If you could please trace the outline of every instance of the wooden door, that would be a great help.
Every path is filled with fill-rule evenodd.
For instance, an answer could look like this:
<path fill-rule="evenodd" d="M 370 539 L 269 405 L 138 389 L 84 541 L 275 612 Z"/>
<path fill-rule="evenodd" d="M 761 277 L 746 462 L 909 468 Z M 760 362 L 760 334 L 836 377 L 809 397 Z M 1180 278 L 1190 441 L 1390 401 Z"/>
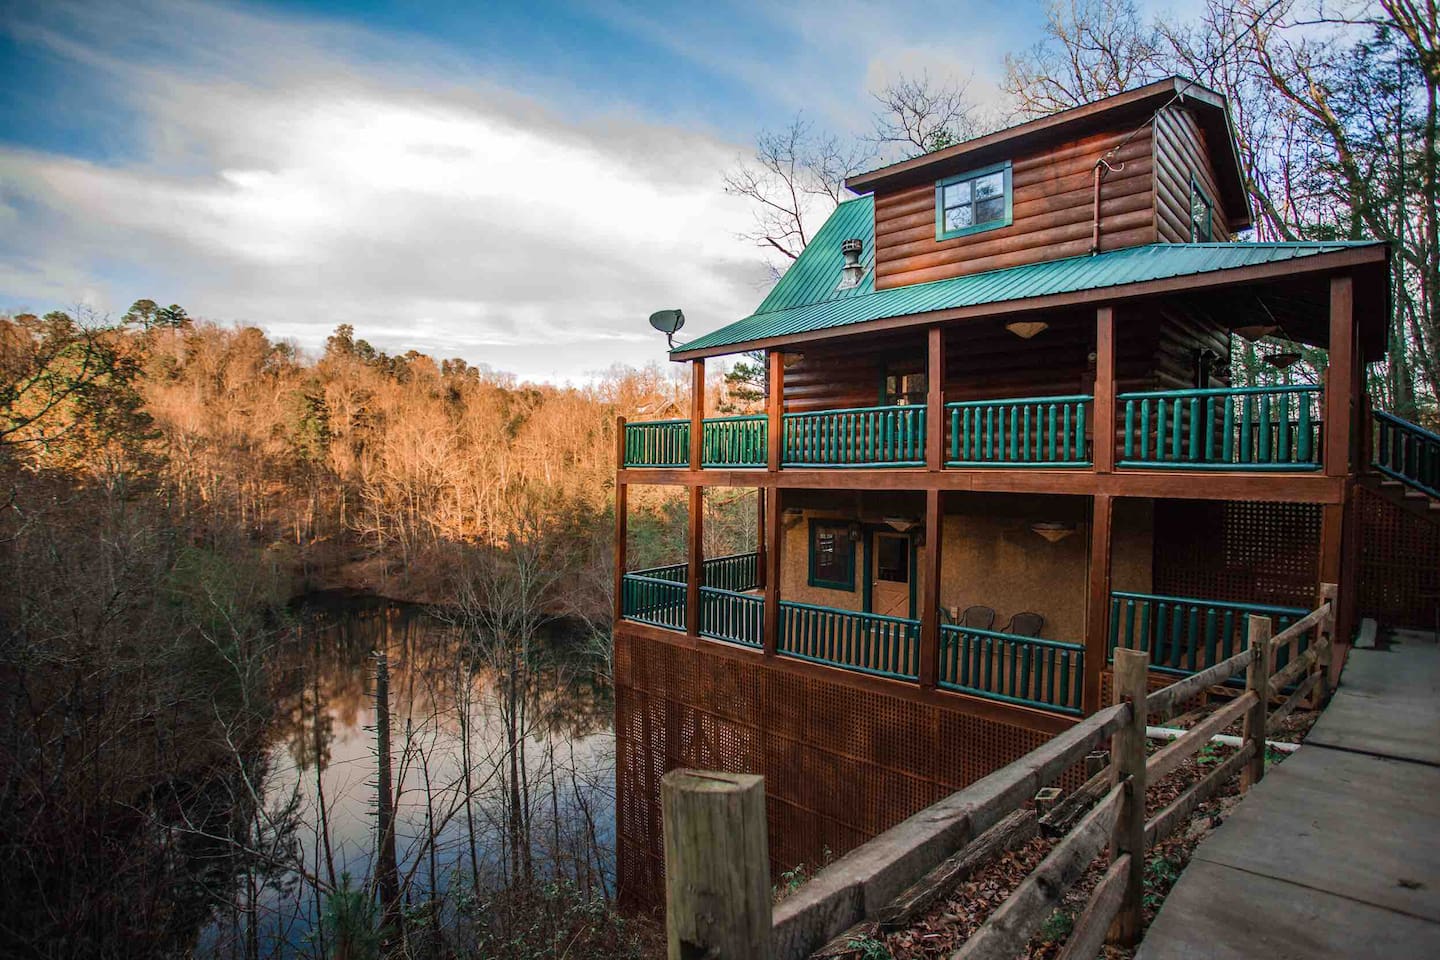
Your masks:
<path fill-rule="evenodd" d="M 909 535 L 876 529 L 872 534 L 869 552 L 870 599 L 869 612 L 890 616 L 904 618 L 913 616 L 913 600 L 912 579 L 914 575 L 912 542 Z"/>

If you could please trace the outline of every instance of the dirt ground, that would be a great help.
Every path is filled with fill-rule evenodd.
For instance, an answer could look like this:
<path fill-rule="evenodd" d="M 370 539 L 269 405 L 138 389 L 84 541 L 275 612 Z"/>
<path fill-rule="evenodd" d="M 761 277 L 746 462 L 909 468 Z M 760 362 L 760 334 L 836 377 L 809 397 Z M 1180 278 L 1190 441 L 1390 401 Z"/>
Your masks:
<path fill-rule="evenodd" d="M 874 960 L 886 957 L 913 960 L 948 957 L 979 927 L 1054 847 L 1056 840 L 1039 836 L 1018 849 L 999 856 L 934 907 L 910 929 L 850 941 L 848 952 L 830 953 L 826 956 Z M 1210 799 L 1199 806 L 1187 824 L 1148 851 L 1142 924 L 1147 928 L 1201 840 L 1224 820 L 1232 806 L 1239 801 L 1238 776 L 1229 781 Z M 1069 890 L 1060 908 L 1049 918 L 1021 956 L 1034 960 L 1050 960 L 1060 953 L 1069 931 L 1110 862 L 1103 853 Z M 1147 816 L 1152 816 L 1234 752 L 1233 748 L 1211 744 L 1147 790 Z M 1298 743 L 1318 714 L 1298 710 L 1284 721 L 1283 729 L 1270 739 Z M 1106 946 L 1103 955 L 1107 960 L 1128 960 L 1134 952 Z M 1267 752 L 1267 765 L 1282 761 L 1287 754 L 1272 750 Z M 1146 746 L 1152 754 L 1166 744 L 1151 740 Z M 1194 716 L 1178 725 L 1189 727 L 1204 716 Z M 1239 721 L 1225 732 L 1239 733 Z"/>

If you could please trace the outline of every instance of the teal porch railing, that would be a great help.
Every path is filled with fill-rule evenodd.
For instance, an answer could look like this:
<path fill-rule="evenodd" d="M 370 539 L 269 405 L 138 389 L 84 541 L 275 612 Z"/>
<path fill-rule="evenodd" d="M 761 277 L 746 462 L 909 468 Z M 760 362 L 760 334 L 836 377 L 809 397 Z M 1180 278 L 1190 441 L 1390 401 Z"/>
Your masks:
<path fill-rule="evenodd" d="M 1094 399 L 1088 395 L 957 402 L 946 404 L 948 424 L 947 466 L 1089 466 L 1091 462 L 1086 440 L 1087 407 Z"/>
<path fill-rule="evenodd" d="M 1113 591 L 1111 597 L 1109 650 L 1111 658 L 1116 647 L 1149 651 L 1152 670 L 1182 675 L 1198 672 L 1244 650 L 1248 643 L 1248 615 L 1270 616 L 1276 634 L 1304 616 L 1310 611 L 1298 608 Z M 1273 670 L 1283 669 L 1292 655 L 1298 655 L 1308 647 L 1308 634 L 1293 645 L 1279 649 Z"/>
<path fill-rule="evenodd" d="M 1302 385 L 1181 390 L 1118 394 L 1117 401 L 1123 403 L 1123 455 L 1118 465 L 1126 467 L 1231 470 L 1314 470 L 1321 466 L 1321 390 L 1318 386 Z"/>
<path fill-rule="evenodd" d="M 753 611 L 764 610 L 761 596 L 742 593 L 757 588 L 759 574 L 758 553 L 752 552 L 707 559 L 703 565 L 703 583 L 701 589 L 701 635 L 753 646 L 761 645 L 760 614 Z M 678 563 L 626 573 L 622 582 L 622 616 L 628 619 L 685 631 L 687 564 Z"/>
<path fill-rule="evenodd" d="M 943 688 L 995 700 L 1072 714 L 1081 714 L 1084 648 L 1080 645 L 946 624 L 941 626 L 940 658 L 938 684 Z"/>
<path fill-rule="evenodd" d="M 707 559 L 703 563 L 703 585 L 735 591 L 754 590 L 758 584 L 758 553 L 750 552 Z M 656 580 L 663 580 L 683 584 L 688 581 L 688 565 L 683 562 L 648 569 L 633 571 L 629 575 Z"/>
<path fill-rule="evenodd" d="M 700 588 L 700 623 L 699 632 L 701 636 L 759 649 L 763 646 L 763 634 L 762 630 L 764 601 L 762 596 L 707 586 Z"/>
<path fill-rule="evenodd" d="M 826 467 L 891 466 L 923 466 L 925 462 L 925 407 L 917 405 L 893 405 L 784 414 L 782 461 L 785 466 Z"/>
<path fill-rule="evenodd" d="M 627 573 L 622 579 L 622 615 L 627 619 L 683 631 L 685 627 L 686 603 L 686 587 L 683 581 L 650 577 L 635 573 Z"/>
<path fill-rule="evenodd" d="M 763 468 L 767 466 L 767 417 L 763 414 L 704 419 L 702 431 L 702 466 L 706 468 L 725 467 Z"/>
<path fill-rule="evenodd" d="M 690 462 L 690 421 L 685 419 L 626 423 L 624 439 L 624 467 L 655 467 L 678 468 L 688 467 Z"/>
<path fill-rule="evenodd" d="M 1419 426 L 1383 411 L 1373 411 L 1375 446 L 1371 464 L 1379 471 L 1433 497 L 1440 498 L 1440 436 Z"/>
<path fill-rule="evenodd" d="M 756 589 L 758 582 L 758 553 L 750 552 L 704 560 L 703 567 L 703 587 L 715 587 L 730 591 L 744 591 Z"/>
<path fill-rule="evenodd" d="M 917 680 L 920 621 L 853 611 L 848 611 L 781 600 L 780 605 L 780 632 L 776 652 L 783 655 L 897 679 Z"/>

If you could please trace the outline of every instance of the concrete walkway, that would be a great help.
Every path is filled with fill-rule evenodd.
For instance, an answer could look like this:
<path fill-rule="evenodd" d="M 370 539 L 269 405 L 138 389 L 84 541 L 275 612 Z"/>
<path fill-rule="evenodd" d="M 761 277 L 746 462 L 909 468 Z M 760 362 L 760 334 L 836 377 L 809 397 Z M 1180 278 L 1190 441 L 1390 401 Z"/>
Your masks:
<path fill-rule="evenodd" d="M 1440 650 L 1431 634 L 1406 633 L 1379 649 L 1351 651 L 1337 692 L 1299 751 L 1273 769 L 1200 846 L 1143 939 L 1136 960 L 1256 958 L 1280 960 L 1334 957 L 1440 958 Z"/>

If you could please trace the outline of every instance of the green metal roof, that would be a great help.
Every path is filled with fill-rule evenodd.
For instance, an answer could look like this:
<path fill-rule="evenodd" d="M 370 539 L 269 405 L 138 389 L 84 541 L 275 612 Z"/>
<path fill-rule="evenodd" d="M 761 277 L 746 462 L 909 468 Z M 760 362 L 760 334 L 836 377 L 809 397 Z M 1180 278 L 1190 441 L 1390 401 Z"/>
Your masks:
<path fill-rule="evenodd" d="M 676 348 L 671 355 L 745 344 L 769 338 L 824 330 L 880 319 L 1104 288 L 1293 260 L 1379 243 L 1375 241 L 1348 242 L 1152 244 L 875 291 L 874 284 L 873 197 L 865 196 L 841 204 L 753 314 Z M 863 239 L 866 272 L 859 286 L 837 291 L 842 264 L 841 243 L 852 236 Z"/>

